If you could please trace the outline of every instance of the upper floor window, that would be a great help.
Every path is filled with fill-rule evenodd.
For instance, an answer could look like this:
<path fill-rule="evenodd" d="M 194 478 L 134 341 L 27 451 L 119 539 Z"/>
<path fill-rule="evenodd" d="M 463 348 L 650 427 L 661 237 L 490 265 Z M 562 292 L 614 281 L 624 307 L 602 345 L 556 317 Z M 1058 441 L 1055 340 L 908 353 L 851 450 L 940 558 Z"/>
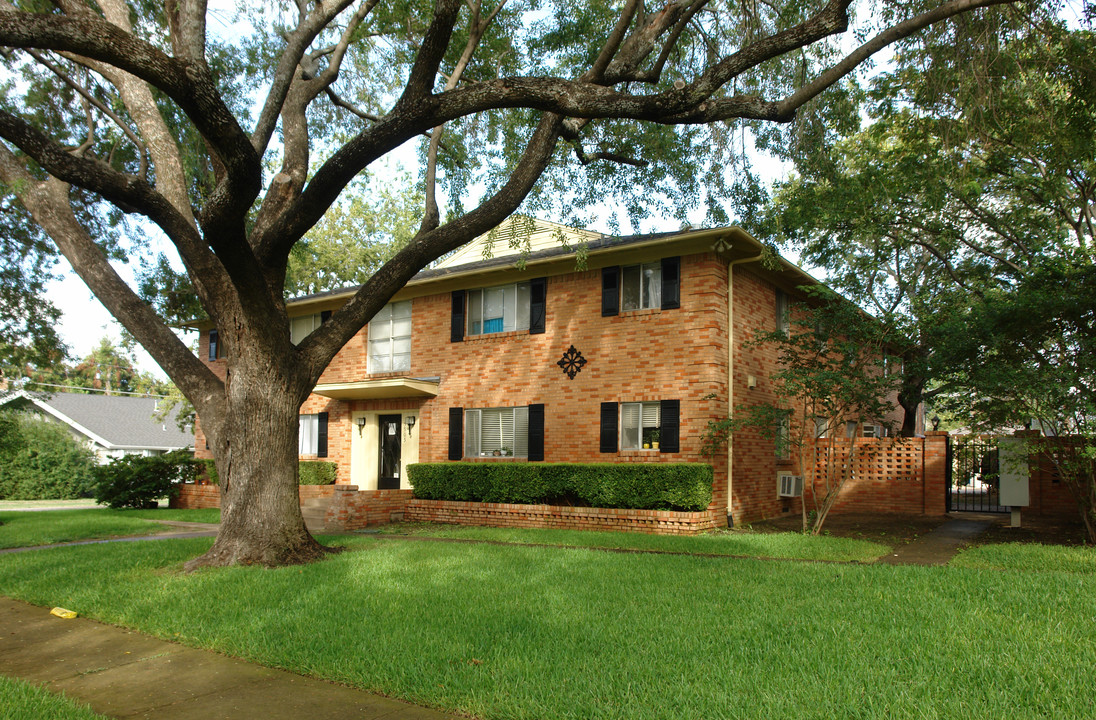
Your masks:
<path fill-rule="evenodd" d="M 465 410 L 465 457 L 515 457 L 524 458 L 528 456 L 529 420 L 529 407 L 511 407 L 505 408 L 471 409 Z"/>
<path fill-rule="evenodd" d="M 474 335 L 525 330 L 529 330 L 531 296 L 530 283 L 523 282 L 504 286 L 472 290 L 468 291 L 468 335 Z"/>
<path fill-rule="evenodd" d="M 208 360 L 213 361 L 225 357 L 224 349 L 219 339 L 219 331 L 215 328 L 208 331 Z"/>
<path fill-rule="evenodd" d="M 291 341 L 294 345 L 298 345 L 302 341 L 314 330 L 318 328 L 324 322 L 330 317 L 331 311 L 323 311 L 325 312 L 290 318 L 290 329 Z"/>
<path fill-rule="evenodd" d="M 404 371 L 410 371 L 411 362 L 412 301 L 408 300 L 389 304 L 380 310 L 369 323 L 369 373 Z"/>
<path fill-rule="evenodd" d="M 526 331 L 531 334 L 545 333 L 546 323 L 546 278 L 537 278 L 532 280 L 513 284 L 472 290 L 457 290 L 452 293 L 451 342 L 462 342 L 467 335 L 478 335 L 514 331 Z"/>
<path fill-rule="evenodd" d="M 681 268 L 680 257 L 669 257 L 656 262 L 625 266 L 610 266 L 602 269 L 602 316 L 616 316 L 622 311 L 631 311 L 652 308 L 665 310 L 680 308 Z"/>
<path fill-rule="evenodd" d="M 662 277 L 661 262 L 640 264 L 622 267 L 621 291 L 622 297 L 622 310 L 626 311 L 661 307 L 661 293 Z"/>
<path fill-rule="evenodd" d="M 786 334 L 790 331 L 790 304 L 788 296 L 784 291 L 776 288 L 774 305 L 775 315 L 775 331 Z"/>

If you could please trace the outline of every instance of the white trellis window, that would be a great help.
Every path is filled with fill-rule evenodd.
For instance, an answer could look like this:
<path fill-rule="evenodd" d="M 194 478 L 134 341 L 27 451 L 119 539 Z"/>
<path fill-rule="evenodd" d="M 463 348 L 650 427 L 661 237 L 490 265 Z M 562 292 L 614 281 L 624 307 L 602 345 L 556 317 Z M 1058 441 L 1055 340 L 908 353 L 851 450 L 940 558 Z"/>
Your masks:
<path fill-rule="evenodd" d="M 412 302 L 410 300 L 387 304 L 369 323 L 369 373 L 409 371 L 411 367 Z"/>

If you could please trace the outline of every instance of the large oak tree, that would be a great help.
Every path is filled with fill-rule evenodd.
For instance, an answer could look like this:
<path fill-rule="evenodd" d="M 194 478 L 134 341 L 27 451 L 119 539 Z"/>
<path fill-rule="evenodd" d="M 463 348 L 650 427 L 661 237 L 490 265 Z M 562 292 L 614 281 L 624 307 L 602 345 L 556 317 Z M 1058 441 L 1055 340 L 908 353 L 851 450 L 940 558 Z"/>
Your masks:
<path fill-rule="evenodd" d="M 9 74 L 0 111 L 0 178 L 104 305 L 150 353 L 197 409 L 215 458 L 223 490 L 222 528 L 212 549 L 190 565 L 306 562 L 325 552 L 306 532 L 296 500 L 297 412 L 332 357 L 418 270 L 506 219 L 538 188 L 564 188 L 560 196 L 578 204 L 612 194 L 633 215 L 694 205 L 702 195 L 725 200 L 724 161 L 736 154 L 732 133 L 738 120 L 788 123 L 802 107 L 885 46 L 964 12 L 1004 1 L 880 2 L 860 24 L 861 35 L 846 39 L 851 0 L 803 3 L 681 0 L 574 3 L 527 0 L 485 6 L 478 0 L 325 0 L 247 7 L 253 33 L 237 40 L 241 50 L 213 39 L 206 0 L 170 0 L 162 5 L 142 0 L 0 0 L 0 42 Z M 291 344 L 284 293 L 287 261 L 294 247 L 340 197 L 347 185 L 408 141 L 421 137 L 425 202 L 417 233 L 327 322 L 297 345 Z M 172 243 L 228 354 L 224 382 L 209 370 L 112 268 L 97 240 L 93 224 L 119 210 L 140 216 Z M 139 247 L 147 228 L 122 238 Z M 438 194 L 448 193 L 443 216 Z"/>

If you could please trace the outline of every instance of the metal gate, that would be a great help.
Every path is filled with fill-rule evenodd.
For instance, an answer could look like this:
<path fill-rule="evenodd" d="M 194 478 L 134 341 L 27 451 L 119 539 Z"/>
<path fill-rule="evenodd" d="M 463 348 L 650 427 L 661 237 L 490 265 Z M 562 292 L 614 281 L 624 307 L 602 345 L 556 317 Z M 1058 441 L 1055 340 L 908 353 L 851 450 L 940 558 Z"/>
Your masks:
<path fill-rule="evenodd" d="M 958 436 L 948 438 L 947 506 L 949 511 L 959 511 L 993 513 L 1008 513 L 1010 508 L 999 504 L 1000 468 L 999 452 L 996 438 Z"/>

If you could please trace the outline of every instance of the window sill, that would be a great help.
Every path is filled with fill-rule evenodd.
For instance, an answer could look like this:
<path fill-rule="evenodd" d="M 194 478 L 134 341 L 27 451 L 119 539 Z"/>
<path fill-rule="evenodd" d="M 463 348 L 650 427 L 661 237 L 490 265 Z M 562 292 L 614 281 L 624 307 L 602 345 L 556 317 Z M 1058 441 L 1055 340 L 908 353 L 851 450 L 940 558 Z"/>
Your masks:
<path fill-rule="evenodd" d="M 464 342 L 482 342 L 515 337 L 527 336 L 531 334 L 528 329 L 523 330 L 518 330 L 479 334 L 473 335 L 467 333 L 464 337 Z"/>

